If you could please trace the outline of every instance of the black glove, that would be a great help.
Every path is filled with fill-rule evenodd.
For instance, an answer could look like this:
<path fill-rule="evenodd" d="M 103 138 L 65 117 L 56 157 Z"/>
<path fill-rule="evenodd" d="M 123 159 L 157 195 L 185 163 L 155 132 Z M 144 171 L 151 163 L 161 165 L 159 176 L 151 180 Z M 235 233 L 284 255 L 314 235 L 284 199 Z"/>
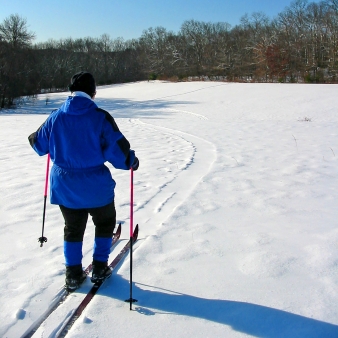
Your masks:
<path fill-rule="evenodd" d="M 139 161 L 137 157 L 136 156 L 132 165 L 133 172 L 134 171 L 136 171 L 138 169 L 139 165 Z"/>

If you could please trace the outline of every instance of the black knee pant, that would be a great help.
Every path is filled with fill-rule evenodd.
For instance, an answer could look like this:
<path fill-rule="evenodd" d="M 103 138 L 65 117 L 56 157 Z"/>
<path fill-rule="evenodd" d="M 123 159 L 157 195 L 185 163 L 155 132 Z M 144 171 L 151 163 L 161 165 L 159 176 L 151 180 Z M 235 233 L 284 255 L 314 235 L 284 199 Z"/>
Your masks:
<path fill-rule="evenodd" d="M 74 209 L 68 208 L 64 206 L 59 206 L 62 213 L 65 221 L 64 234 L 64 240 L 70 242 L 82 242 L 84 235 L 89 213 L 92 217 L 92 219 L 95 226 L 95 237 L 112 237 L 115 226 L 116 220 L 116 213 L 114 201 L 106 206 L 96 208 L 80 209 Z"/>

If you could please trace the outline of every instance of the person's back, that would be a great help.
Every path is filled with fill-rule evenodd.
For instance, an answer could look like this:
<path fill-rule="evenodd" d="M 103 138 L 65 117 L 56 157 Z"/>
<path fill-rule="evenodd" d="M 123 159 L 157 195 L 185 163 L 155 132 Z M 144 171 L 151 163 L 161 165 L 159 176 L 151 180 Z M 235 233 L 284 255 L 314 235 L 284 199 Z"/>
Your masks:
<path fill-rule="evenodd" d="M 109 169 L 103 164 L 108 160 L 115 168 L 128 170 L 133 162 L 134 152 L 130 150 L 130 145 L 118 128 L 114 120 L 109 113 L 99 108 L 91 99 L 76 91 L 75 96 L 70 96 L 60 108 L 52 113 L 43 126 L 38 137 L 34 137 L 33 146 L 40 155 L 49 152 L 54 164 L 51 171 L 53 179 L 51 193 L 51 203 L 77 209 L 99 207 L 110 203 L 114 197 L 115 182 L 111 177 Z"/>
<path fill-rule="evenodd" d="M 63 168 L 78 168 L 78 169 L 98 166 L 104 163 L 105 159 L 101 150 L 101 133 L 105 116 L 104 114 L 97 111 L 97 107 L 95 103 L 87 98 L 82 96 L 73 96 L 68 98 L 66 102 L 55 112 L 51 122 L 53 129 L 50 141 L 51 147 L 50 152 L 55 164 Z"/>

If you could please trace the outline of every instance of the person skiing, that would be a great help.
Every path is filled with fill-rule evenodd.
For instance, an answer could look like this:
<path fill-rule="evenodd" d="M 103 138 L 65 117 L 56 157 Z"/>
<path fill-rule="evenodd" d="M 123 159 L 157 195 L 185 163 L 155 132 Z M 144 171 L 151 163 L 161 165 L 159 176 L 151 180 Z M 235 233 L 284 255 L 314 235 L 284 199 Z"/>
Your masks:
<path fill-rule="evenodd" d="M 91 280 L 94 284 L 112 275 L 107 263 L 116 221 L 116 213 L 114 201 L 114 194 L 115 182 L 112 177 L 109 168 L 104 164 L 107 160 L 117 169 L 127 170 L 131 168 L 135 171 L 139 166 L 139 161 L 134 151 L 130 149 L 130 144 L 120 131 L 113 117 L 106 111 L 98 107 L 94 102 L 96 91 L 95 79 L 90 72 L 79 72 L 72 76 L 69 88 L 72 95 L 68 97 L 59 109 L 54 110 L 38 130 L 28 137 L 30 145 L 40 157 L 49 153 L 53 164 L 50 175 L 50 202 L 59 206 L 65 222 L 64 233 L 64 253 L 66 269 L 65 287 L 71 292 L 77 289 L 87 277 L 82 267 L 82 249 L 83 239 L 89 214 L 91 215 L 95 228 L 95 234 L 93 252 L 93 269 Z"/>

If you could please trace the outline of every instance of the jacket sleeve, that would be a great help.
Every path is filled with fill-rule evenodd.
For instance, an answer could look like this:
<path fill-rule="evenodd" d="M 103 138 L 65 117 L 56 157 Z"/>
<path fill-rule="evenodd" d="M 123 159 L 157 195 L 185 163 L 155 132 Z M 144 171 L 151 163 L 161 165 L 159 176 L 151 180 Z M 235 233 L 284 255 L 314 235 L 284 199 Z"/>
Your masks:
<path fill-rule="evenodd" d="M 129 170 L 135 159 L 135 151 L 130 149 L 130 144 L 128 141 L 120 131 L 113 117 L 107 112 L 99 108 L 97 109 L 104 113 L 105 117 L 103 123 L 103 128 L 101 136 L 101 145 L 103 152 L 104 158 L 113 165 L 116 169 L 120 169 Z"/>
<path fill-rule="evenodd" d="M 38 130 L 31 134 L 28 138 L 30 144 L 37 154 L 41 156 L 45 155 L 49 153 L 49 147 L 50 127 L 50 123 L 51 117 L 48 117 L 46 121 L 38 128 Z"/>

